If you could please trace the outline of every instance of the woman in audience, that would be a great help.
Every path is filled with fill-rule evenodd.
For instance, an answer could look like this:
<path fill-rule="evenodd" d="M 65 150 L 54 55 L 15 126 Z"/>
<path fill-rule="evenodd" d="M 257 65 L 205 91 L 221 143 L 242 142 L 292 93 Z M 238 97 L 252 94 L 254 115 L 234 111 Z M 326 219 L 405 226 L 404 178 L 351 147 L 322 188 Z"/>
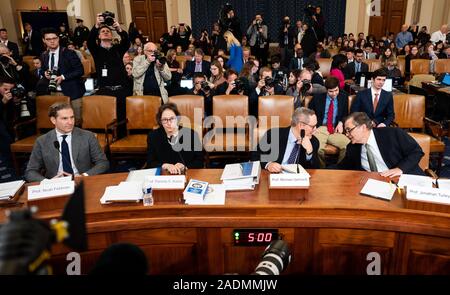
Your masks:
<path fill-rule="evenodd" d="M 348 47 L 351 48 L 356 49 L 355 44 L 355 40 L 354 39 L 350 39 L 348 43 Z"/>
<path fill-rule="evenodd" d="M 211 62 L 210 72 L 211 70 L 211 77 L 209 78 L 210 86 L 213 89 L 217 88 L 220 85 L 227 81 L 224 77 L 224 73 L 223 68 L 220 62 L 216 59 Z"/>
<path fill-rule="evenodd" d="M 288 79 L 288 85 L 289 83 L 286 93 L 286 95 L 290 96 L 294 96 L 294 98 L 297 98 L 300 92 L 300 90 L 298 86 L 299 84 L 297 83 L 301 73 L 301 71 L 300 69 L 296 69 L 291 72 L 290 73 Z"/>
<path fill-rule="evenodd" d="M 310 60 L 304 64 L 304 68 L 310 71 L 312 75 L 311 82 L 314 86 L 314 84 L 318 84 L 324 86 L 324 80 L 321 72 L 319 71 L 320 67 L 319 62 L 318 64 L 317 60 Z"/>
<path fill-rule="evenodd" d="M 347 64 L 347 58 L 346 56 L 342 54 L 338 54 L 333 57 L 332 60 L 331 68 L 330 72 L 330 76 L 333 76 L 339 79 L 339 87 L 341 90 L 344 89 L 345 83 L 345 79 L 343 71 Z"/>
<path fill-rule="evenodd" d="M 404 55 L 405 57 L 411 53 L 411 46 L 408 44 L 406 44 L 400 51 L 398 55 Z"/>
<path fill-rule="evenodd" d="M 230 53 L 230 57 L 227 63 L 228 67 L 234 69 L 238 74 L 241 70 L 243 65 L 243 52 L 240 43 L 233 34 L 232 32 L 228 31 L 224 32 L 224 37 L 227 43 L 227 46 Z"/>
<path fill-rule="evenodd" d="M 239 75 L 239 77 L 246 79 L 248 82 L 249 88 L 251 89 L 255 88 L 258 82 L 259 81 L 256 81 L 253 74 L 254 72 L 255 65 L 254 61 L 250 60 L 245 63 L 244 64 L 242 69 Z"/>
<path fill-rule="evenodd" d="M 152 168 L 159 167 L 171 174 L 183 174 L 187 168 L 203 168 L 203 159 L 202 144 L 197 133 L 191 129 L 179 126 L 179 121 L 180 113 L 174 103 L 168 103 L 161 106 L 156 115 L 156 119 L 160 128 L 150 131 L 147 140 L 147 167 Z"/>
<path fill-rule="evenodd" d="M 227 68 L 224 57 L 219 55 L 220 56 L 217 56 L 216 60 L 220 63 L 223 69 L 226 70 Z"/>
<path fill-rule="evenodd" d="M 357 42 L 356 47 L 363 50 L 365 49 L 366 42 L 367 43 L 366 39 L 361 39 Z"/>
<path fill-rule="evenodd" d="M 178 61 L 176 59 L 176 53 L 175 49 L 169 49 L 167 52 L 166 58 L 167 60 L 167 64 L 172 75 L 171 81 L 177 81 L 181 78 L 179 77 L 174 77 L 177 76 L 181 76 L 183 72 L 183 70 L 180 65 Z"/>
<path fill-rule="evenodd" d="M 184 54 L 183 49 L 182 51 L 182 46 L 180 45 L 179 44 L 176 48 L 176 52 L 177 56 L 183 56 Z"/>
<path fill-rule="evenodd" d="M 405 77 L 409 78 L 410 74 L 411 62 L 412 59 L 419 59 L 421 58 L 419 52 L 418 47 L 417 45 L 413 45 L 409 47 L 411 48 L 410 54 L 406 55 L 405 60 Z"/>
<path fill-rule="evenodd" d="M 385 62 L 383 65 L 384 68 L 388 74 L 387 78 L 397 78 L 401 77 L 401 72 L 397 66 L 397 58 L 393 56 L 390 56 Z"/>
<path fill-rule="evenodd" d="M 430 60 L 430 73 L 434 73 L 435 69 L 435 62 L 438 58 L 438 57 L 435 51 L 435 46 L 430 42 L 425 43 L 424 52 L 421 56 L 421 58 Z"/>
<path fill-rule="evenodd" d="M 386 62 L 389 58 L 394 57 L 396 57 L 392 52 L 390 48 L 386 48 L 382 54 L 381 54 L 380 58 L 381 64 L 382 66 L 386 66 Z"/>

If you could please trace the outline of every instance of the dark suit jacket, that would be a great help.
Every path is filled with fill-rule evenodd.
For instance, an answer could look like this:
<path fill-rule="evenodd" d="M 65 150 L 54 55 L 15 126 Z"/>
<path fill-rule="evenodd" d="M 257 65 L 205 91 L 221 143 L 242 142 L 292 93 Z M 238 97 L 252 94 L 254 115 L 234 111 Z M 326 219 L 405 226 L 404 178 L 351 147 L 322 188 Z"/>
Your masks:
<path fill-rule="evenodd" d="M 35 30 L 32 30 L 31 40 L 29 40 L 26 42 L 24 41 L 25 49 L 24 51 L 24 55 L 27 55 L 40 56 L 42 52 L 42 46 L 43 48 L 41 36 L 39 32 Z M 30 51 L 28 50 L 28 46 L 31 41 L 32 50 Z M 24 32 L 23 37 L 24 40 L 27 36 L 27 32 Z"/>
<path fill-rule="evenodd" d="M 383 123 L 388 127 L 394 120 L 395 115 L 394 113 L 393 98 L 392 93 L 382 90 L 381 91 L 378 104 L 374 114 L 372 98 L 371 89 L 367 89 L 357 93 L 357 95 L 351 106 L 351 113 L 356 112 L 365 112 L 377 125 Z"/>
<path fill-rule="evenodd" d="M 15 61 L 19 61 L 19 49 L 17 44 L 13 42 L 8 40 L 7 46 L 11 53 L 12 53 L 12 57 L 13 57 Z"/>
<path fill-rule="evenodd" d="M 398 128 L 375 128 L 373 130 L 376 141 L 382 157 L 384 161 L 389 169 L 399 168 L 406 174 L 424 175 L 424 171 L 417 165 L 424 154 L 421 148 L 415 140 L 403 130 Z M 361 144 L 353 144 L 351 143 L 347 145 L 345 158 L 338 165 L 339 169 L 350 170 L 364 170 L 361 166 Z"/>
<path fill-rule="evenodd" d="M 195 61 L 188 61 L 184 70 L 184 74 L 186 77 L 187 78 L 192 78 L 195 72 Z M 208 77 L 208 79 L 211 75 L 210 68 L 210 62 L 203 60 L 202 63 L 202 73 Z"/>
<path fill-rule="evenodd" d="M 291 127 L 286 127 L 284 128 L 273 128 L 268 130 L 260 142 L 259 141 L 257 152 L 252 155 L 253 160 L 260 160 L 263 170 L 268 162 L 276 162 L 280 164 L 282 163 L 286 149 L 287 144 Z M 312 136 L 311 142 L 313 147 L 313 152 L 312 159 L 309 161 L 306 160 L 306 152 L 304 148 L 300 146 L 300 153 L 298 159 L 298 164 L 300 164 L 306 169 L 318 169 L 319 167 L 318 151 L 319 147 L 319 142 L 316 137 Z M 272 142 L 272 138 L 277 139 L 277 142 Z M 278 138 L 273 136 L 278 132 Z"/>
<path fill-rule="evenodd" d="M 343 72 L 344 72 L 345 79 L 353 79 L 355 76 L 355 62 L 350 62 L 352 63 L 348 63 Z M 369 72 L 369 67 L 367 63 L 362 62 L 360 71 L 363 72 Z"/>
<path fill-rule="evenodd" d="M 82 78 L 84 71 L 83 66 L 80 60 L 74 51 L 69 50 L 66 48 L 60 47 L 59 51 L 58 70 L 58 75 L 64 75 L 65 79 L 61 84 L 61 88 L 64 95 L 68 96 L 72 99 L 76 99 L 82 97 L 86 91 Z M 42 64 L 42 69 L 44 72 L 48 70 L 49 58 L 49 51 L 45 51 L 41 56 Z"/>
<path fill-rule="evenodd" d="M 327 115 L 325 112 L 327 94 L 326 93 L 320 94 L 315 95 L 310 103 L 309 102 L 308 108 L 315 111 L 317 118 L 318 123 L 317 124 L 318 127 L 322 126 L 323 120 Z M 334 127 L 336 127 L 339 122 L 343 122 L 344 118 L 348 115 L 348 97 L 346 93 L 340 92 L 337 98 L 338 104 L 338 110 L 337 115 L 335 121 Z"/>
<path fill-rule="evenodd" d="M 80 174 L 85 173 L 93 175 L 104 173 L 109 169 L 109 163 L 98 142 L 95 136 L 92 132 L 75 127 L 72 132 L 72 138 L 71 142 L 72 148 L 72 157 L 76 167 Z M 39 137 L 33 147 L 32 153 L 25 172 L 25 177 L 28 182 L 42 181 L 45 178 L 51 178 L 57 175 L 61 155 L 54 146 L 54 141 L 58 141 L 55 129 L 54 129 Z M 40 173 L 43 168 L 45 171 L 45 177 Z"/>
<path fill-rule="evenodd" d="M 147 140 L 147 166 L 151 168 L 156 167 L 160 167 L 165 163 L 173 164 L 182 163 L 189 168 L 204 168 L 203 159 L 202 143 L 197 133 L 191 129 L 179 127 L 179 141 L 172 147 L 169 143 L 166 132 L 162 126 L 160 128 L 150 131 Z M 175 151 L 180 149 L 180 152 Z"/>
<path fill-rule="evenodd" d="M 294 58 L 291 58 L 289 65 L 289 70 L 291 71 L 297 69 L 298 69 L 299 64 L 298 59 L 297 57 L 292 57 Z M 304 57 L 302 58 L 303 62 L 303 66 L 308 62 L 308 58 Z"/>

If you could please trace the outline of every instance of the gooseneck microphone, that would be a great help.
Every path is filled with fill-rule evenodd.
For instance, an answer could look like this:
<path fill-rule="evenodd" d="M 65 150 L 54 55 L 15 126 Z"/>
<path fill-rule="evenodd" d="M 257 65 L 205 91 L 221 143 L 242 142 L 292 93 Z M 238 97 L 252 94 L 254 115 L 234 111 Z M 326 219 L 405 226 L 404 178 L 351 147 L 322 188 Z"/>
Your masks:
<path fill-rule="evenodd" d="M 61 155 L 62 161 L 66 163 L 66 164 L 70 164 L 67 166 L 71 166 L 71 164 L 70 159 L 66 159 L 66 157 L 61 153 L 60 149 L 60 145 L 59 141 L 55 140 L 53 143 L 53 144 L 55 148 L 59 153 Z"/>
<path fill-rule="evenodd" d="M 298 164 L 298 160 L 302 146 L 301 147 L 304 137 L 306 136 L 305 131 L 306 130 L 302 129 L 300 131 L 300 138 L 301 140 L 299 149 L 296 156 L 295 163 L 297 166 L 297 173 L 300 173 L 300 170 Z"/>
<path fill-rule="evenodd" d="M 178 154 L 181 161 L 184 166 L 185 167 L 184 172 L 186 172 L 188 168 L 185 162 L 183 157 L 182 156 L 180 151 L 176 150 L 173 149 L 173 148 L 176 144 L 178 137 L 178 136 L 175 137 L 175 141 L 174 138 L 174 136 L 170 136 L 168 139 L 168 143 L 172 146 L 172 150 L 173 150 Z M 184 174 L 183 172 L 182 174 Z"/>

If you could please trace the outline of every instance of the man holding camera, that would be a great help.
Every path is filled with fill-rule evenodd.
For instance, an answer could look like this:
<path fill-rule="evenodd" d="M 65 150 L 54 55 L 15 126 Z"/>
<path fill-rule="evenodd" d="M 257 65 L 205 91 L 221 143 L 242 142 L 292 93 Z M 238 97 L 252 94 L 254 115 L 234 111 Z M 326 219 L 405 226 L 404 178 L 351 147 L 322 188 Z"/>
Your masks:
<path fill-rule="evenodd" d="M 8 39 L 8 33 L 6 28 L 1 28 L 0 31 L 0 40 L 1 44 L 4 44 L 11 52 L 14 59 L 14 60 L 19 61 L 19 49 L 17 44 L 9 40 Z"/>
<path fill-rule="evenodd" d="M 283 87 L 281 85 L 282 82 L 272 78 L 272 69 L 268 67 L 264 67 L 260 69 L 260 79 L 255 89 L 252 90 L 249 97 L 249 113 L 253 116 L 258 117 L 258 96 L 279 95 L 283 95 L 284 93 Z"/>
<path fill-rule="evenodd" d="M 160 96 L 165 104 L 168 102 L 168 93 L 164 86 L 164 81 L 169 81 L 172 77 L 172 75 L 165 59 L 160 52 L 158 52 L 155 44 L 151 42 L 144 44 L 144 55 L 137 56 L 133 61 L 134 92 L 137 95 L 147 95 Z"/>
<path fill-rule="evenodd" d="M 283 20 L 282 26 L 279 31 L 278 40 L 279 46 L 281 49 L 280 54 L 281 52 L 281 59 L 284 66 L 288 66 L 288 64 L 293 55 L 293 51 L 296 37 L 295 28 L 291 24 L 289 16 L 285 16 Z"/>
<path fill-rule="evenodd" d="M 214 86 L 214 85 L 206 81 L 206 77 L 203 74 L 199 73 L 195 73 L 193 79 L 193 88 L 190 93 L 195 95 L 199 95 L 204 97 L 205 113 L 206 117 L 212 115 L 212 87 L 210 86 Z"/>
<path fill-rule="evenodd" d="M 29 74 L 28 68 L 20 64 L 13 58 L 10 50 L 4 44 L 0 44 L 0 76 L 3 77 L 9 78 L 15 81 L 15 83 L 25 85 L 25 82 L 28 82 Z"/>
<path fill-rule="evenodd" d="M 268 30 L 267 25 L 263 23 L 262 15 L 257 14 L 247 30 L 247 34 L 249 37 L 249 44 L 251 47 L 251 51 L 253 55 L 255 55 L 256 59 L 260 60 L 263 66 L 267 65 L 268 47 Z"/>
<path fill-rule="evenodd" d="M 10 145 L 12 141 L 11 128 L 13 123 L 11 115 L 13 113 L 14 105 L 14 99 L 11 90 L 15 84 L 13 80 L 8 78 L 0 77 L 0 161 L 3 162 L 1 166 L 9 168 L 12 168 L 11 161 Z"/>

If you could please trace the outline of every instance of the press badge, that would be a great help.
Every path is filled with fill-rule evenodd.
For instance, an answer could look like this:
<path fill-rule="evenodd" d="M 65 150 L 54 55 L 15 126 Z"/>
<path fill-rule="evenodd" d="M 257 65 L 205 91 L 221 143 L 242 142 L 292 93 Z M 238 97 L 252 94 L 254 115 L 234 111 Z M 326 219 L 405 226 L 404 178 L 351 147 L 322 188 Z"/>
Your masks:
<path fill-rule="evenodd" d="M 107 77 L 108 75 L 108 71 L 105 67 L 103 70 L 102 68 L 102 77 Z"/>

